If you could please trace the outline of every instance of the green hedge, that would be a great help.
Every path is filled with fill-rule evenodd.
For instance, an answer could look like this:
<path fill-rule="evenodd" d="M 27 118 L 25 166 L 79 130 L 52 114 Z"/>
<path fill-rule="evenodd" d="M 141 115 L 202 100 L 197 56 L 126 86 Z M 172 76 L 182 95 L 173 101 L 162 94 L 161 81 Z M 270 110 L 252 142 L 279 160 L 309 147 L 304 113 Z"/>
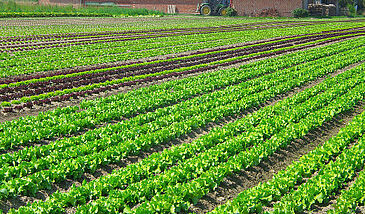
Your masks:
<path fill-rule="evenodd" d="M 13 17 L 70 17 L 96 17 L 100 16 L 107 17 L 130 16 L 161 16 L 165 15 L 163 12 L 151 10 L 143 9 L 121 8 L 116 6 L 107 6 L 97 7 L 91 6 L 76 8 L 71 7 L 73 6 L 58 6 L 27 4 L 23 4 L 12 1 L 0 1 L 0 18 Z"/>

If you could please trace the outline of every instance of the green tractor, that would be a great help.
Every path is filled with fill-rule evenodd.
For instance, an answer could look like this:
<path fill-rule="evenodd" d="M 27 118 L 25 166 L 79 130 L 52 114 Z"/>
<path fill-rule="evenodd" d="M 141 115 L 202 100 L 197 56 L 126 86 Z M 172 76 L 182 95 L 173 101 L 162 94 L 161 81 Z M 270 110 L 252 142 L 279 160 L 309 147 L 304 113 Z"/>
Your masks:
<path fill-rule="evenodd" d="M 210 15 L 216 15 L 225 16 L 227 13 L 227 9 L 230 5 L 230 0 L 204 0 L 204 1 L 199 7 L 199 11 L 201 15 L 209 16 Z"/>

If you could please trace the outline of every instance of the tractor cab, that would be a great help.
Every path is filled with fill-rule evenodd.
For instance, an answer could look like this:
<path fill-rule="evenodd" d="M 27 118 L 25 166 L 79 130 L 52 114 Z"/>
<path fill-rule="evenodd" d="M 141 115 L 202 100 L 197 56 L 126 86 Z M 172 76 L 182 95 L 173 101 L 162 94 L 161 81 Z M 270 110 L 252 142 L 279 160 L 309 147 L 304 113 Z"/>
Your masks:
<path fill-rule="evenodd" d="M 230 0 L 204 0 L 204 1 L 201 5 L 200 3 L 199 11 L 201 15 L 209 16 L 210 15 L 218 15 L 223 16 L 227 14 L 227 9 L 230 5 Z"/>

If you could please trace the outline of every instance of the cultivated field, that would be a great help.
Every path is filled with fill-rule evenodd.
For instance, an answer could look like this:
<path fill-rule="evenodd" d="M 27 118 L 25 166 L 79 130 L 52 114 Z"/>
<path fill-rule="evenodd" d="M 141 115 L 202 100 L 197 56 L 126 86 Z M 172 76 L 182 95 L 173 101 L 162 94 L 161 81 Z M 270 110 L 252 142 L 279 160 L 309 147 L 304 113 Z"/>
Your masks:
<path fill-rule="evenodd" d="M 365 111 L 365 19 L 261 19 L 185 16 L 166 17 L 104 18 L 52 18 L 0 19 L 0 209 L 6 213 L 234 213 L 365 213 Z"/>

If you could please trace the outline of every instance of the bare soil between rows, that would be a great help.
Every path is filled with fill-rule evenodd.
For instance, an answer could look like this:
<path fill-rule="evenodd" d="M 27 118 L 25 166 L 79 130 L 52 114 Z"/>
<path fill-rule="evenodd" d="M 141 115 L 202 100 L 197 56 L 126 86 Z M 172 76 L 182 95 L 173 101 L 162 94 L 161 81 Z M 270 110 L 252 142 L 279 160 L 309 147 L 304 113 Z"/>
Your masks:
<path fill-rule="evenodd" d="M 332 206 L 335 201 L 336 197 L 330 195 L 329 199 L 329 203 L 319 204 L 315 204 L 313 205 L 311 210 L 309 211 L 303 211 L 303 214 L 311 213 L 315 212 L 316 213 L 328 213 L 325 211 L 327 211 L 332 208 Z M 307 182 L 312 178 L 318 175 L 319 171 L 319 168 L 318 170 L 313 172 L 313 174 L 308 177 L 303 177 L 303 179 L 295 185 L 292 191 L 296 191 L 299 187 Z M 338 154 L 332 157 L 331 161 L 336 161 L 336 160 L 343 151 L 349 149 L 358 143 L 358 139 L 356 139 L 348 145 Z M 274 211 L 273 206 L 277 203 L 279 203 L 279 201 L 272 201 L 268 205 L 264 207 L 264 210 L 270 212 Z M 326 161 L 325 164 L 329 164 L 329 161 Z M 346 187 L 348 183 L 344 185 L 344 189 Z M 359 106 L 361 105 L 360 103 Z"/>
<path fill-rule="evenodd" d="M 355 213 L 358 214 L 365 214 L 365 206 L 363 205 L 359 206 L 356 208 L 356 209 Z"/>
<path fill-rule="evenodd" d="M 56 137 L 49 139 L 44 139 L 40 140 L 37 142 L 25 145 L 16 146 L 10 149 L 5 151 L 1 151 L 0 154 L 2 154 L 21 150 L 29 146 L 39 146 L 46 145 L 53 142 L 57 140 L 62 140 L 60 139 L 81 135 L 90 130 L 97 129 L 103 127 L 107 125 L 112 125 L 120 122 L 125 119 L 129 119 L 127 118 L 123 118 L 119 120 L 114 120 L 99 124 L 98 124 L 93 128 L 86 128 L 81 131 L 78 132 L 73 134 L 69 134 L 64 136 Z M 195 74 L 187 74 L 189 75 L 185 75 L 179 76 L 183 78 L 190 76 Z M 237 64 L 229 66 L 224 67 L 229 68 L 237 66 Z M 220 67 L 209 71 L 208 72 L 216 71 L 216 70 L 220 69 Z M 69 101 L 68 101 L 64 102 L 61 102 L 65 104 L 69 103 Z M 271 56 L 269 57 L 264 57 L 266 58 L 277 57 L 275 56 Z M 159 81 L 152 81 L 151 85 L 152 84 Z M 205 72 L 199 72 L 197 75 Z M 131 86 L 129 88 L 133 88 L 135 87 Z M 218 90 L 224 89 L 222 88 L 220 89 L 215 89 Z M 162 79 L 160 82 L 164 82 Z M 250 60 L 253 61 L 258 61 L 256 60 Z M 127 86 L 123 88 L 128 88 Z M 246 64 L 244 63 L 239 63 L 242 64 Z M 199 96 L 201 95 L 196 95 Z M 175 104 L 170 104 L 173 105 Z"/>
<path fill-rule="evenodd" d="M 127 37 L 121 36 L 115 36 L 105 39 L 102 37 L 90 39 L 66 40 L 59 40 L 44 42 L 23 44 L 17 45 L 3 46 L 1 48 L 10 53 L 21 51 L 25 51 L 42 49 L 57 48 L 85 45 L 91 44 L 108 43 L 119 41 L 144 40 L 148 39 L 152 39 L 166 37 L 180 36 L 196 34 L 206 34 L 230 32 L 245 31 L 254 29 L 258 30 L 263 29 L 270 29 L 292 27 L 300 27 L 309 25 L 322 24 L 320 23 L 303 23 L 295 24 L 297 23 L 282 24 L 271 26 L 267 26 L 261 23 L 256 28 L 255 25 L 251 27 L 233 28 L 229 30 L 225 29 L 220 29 L 218 28 L 214 31 L 204 30 L 199 30 L 188 32 L 184 32 L 160 33 L 148 35 L 143 35 L 139 36 L 135 35 Z"/>
<path fill-rule="evenodd" d="M 272 157 L 265 161 L 257 167 L 254 167 L 246 172 L 239 173 L 228 177 L 214 193 L 209 193 L 207 197 L 203 198 L 196 206 L 192 207 L 192 211 L 197 212 L 204 212 L 212 209 L 217 205 L 222 203 L 236 196 L 242 190 L 253 186 L 260 182 L 270 179 L 273 174 L 279 170 L 284 168 L 299 156 L 310 151 L 330 137 L 337 133 L 340 128 L 344 126 L 345 122 L 353 117 L 350 112 L 349 114 L 335 120 L 333 124 L 329 123 L 317 131 L 312 132 L 309 136 L 307 136 L 301 141 L 295 142 L 286 149 L 278 152 Z M 17 208 L 24 205 L 29 202 L 33 202 L 39 200 L 44 200 L 51 194 L 58 190 L 62 192 L 67 191 L 73 185 L 80 186 L 83 180 L 90 181 L 119 169 L 133 163 L 135 163 L 147 157 L 151 154 L 157 152 L 170 148 L 171 146 L 190 142 L 198 137 L 207 133 L 213 128 L 220 125 L 214 124 L 210 124 L 209 126 L 190 135 L 184 137 L 168 144 L 154 147 L 149 151 L 145 152 L 138 156 L 130 157 L 121 163 L 117 164 L 113 164 L 103 167 L 93 174 L 85 173 L 81 179 L 77 181 L 69 180 L 60 184 L 54 185 L 50 191 L 40 191 L 36 197 L 20 197 L 9 200 L 0 205 L 2 210 L 7 211 L 11 208 Z M 289 93 L 281 95 L 262 106 L 271 105 L 296 93 L 321 82 L 322 78 L 303 87 L 293 90 Z M 356 64 L 345 69 L 335 72 L 331 76 L 337 75 L 347 69 L 356 66 Z M 236 120 L 231 118 L 223 124 Z M 354 111 L 355 115 L 360 112 Z M 310 141 L 316 141 L 313 143 Z M 237 65 L 232 66 L 236 67 Z"/>
<path fill-rule="evenodd" d="M 346 183 L 339 189 L 335 193 L 335 195 L 330 195 L 328 203 L 318 204 L 314 204 L 312 207 L 311 211 L 307 212 L 304 213 L 308 214 L 314 212 L 320 214 L 326 214 L 327 212 L 328 211 L 333 209 L 334 208 L 333 205 L 335 205 L 337 200 L 340 195 L 342 190 L 345 190 L 349 188 L 354 182 L 358 175 L 358 172 L 355 173 L 354 179 Z"/>
<path fill-rule="evenodd" d="M 262 59 L 256 59 L 245 63 L 241 63 L 233 65 L 227 66 L 222 66 L 218 68 L 207 71 L 184 75 L 171 78 L 169 78 L 157 81 L 153 81 L 148 84 L 149 83 L 125 87 L 124 87 L 120 90 L 116 90 L 110 91 L 107 93 L 96 94 L 87 98 L 92 99 L 94 99 L 104 95 L 102 94 L 107 94 L 111 92 L 114 94 L 120 93 L 124 93 L 130 90 L 133 90 L 141 87 L 150 85 L 163 83 L 163 82 L 175 79 L 185 78 L 191 76 L 198 75 L 202 73 L 216 71 L 222 68 L 227 68 L 236 67 L 240 65 L 249 63 L 250 62 L 261 60 Z M 29 146 L 39 146 L 46 145 L 60 139 L 81 135 L 90 130 L 91 130 L 103 127 L 107 125 L 112 125 L 120 122 L 125 119 L 129 119 L 127 118 L 123 118 L 119 120 L 115 120 L 104 123 L 98 124 L 93 128 L 86 128 L 83 130 L 77 133 L 67 135 L 58 137 L 55 137 L 51 139 L 43 139 L 37 142 L 31 144 L 18 146 L 8 150 L 0 152 L 0 154 L 2 154 L 21 150 Z M 71 103 L 77 100 L 72 101 L 59 102 L 60 104 L 64 104 L 66 106 L 72 106 L 73 104 L 68 105 L 68 103 Z M 264 59 L 279 56 L 279 55 L 274 55 L 276 56 L 265 57 Z M 10 117 L 9 116 L 8 120 L 12 120 L 14 118 Z M 318 45 L 320 46 L 324 46 L 329 44 L 325 44 L 323 45 Z M 286 53 L 282 54 L 279 54 L 281 55 L 288 54 Z M 28 114 L 28 116 L 31 116 L 32 114 Z M 296 51 L 292 51 L 289 53 L 294 52 Z M 18 116 L 19 117 L 17 114 L 15 120 Z M 220 89 L 215 89 L 218 90 L 222 90 Z M 37 115 L 38 113 L 33 114 Z M 1 119 L 0 117 L 0 121 L 1 123 Z M 196 95 L 199 96 L 201 95 Z M 170 104 L 173 105 L 175 104 Z"/>
<path fill-rule="evenodd" d="M 267 105 L 273 105 L 277 102 L 315 85 L 324 80 L 324 77 L 303 87 L 295 89 L 286 94 L 280 95 L 257 108 L 252 108 L 244 112 L 239 116 L 237 116 L 226 118 L 217 123 L 209 123 L 206 127 L 196 130 L 189 134 L 164 144 L 153 147 L 147 151 L 143 152 L 136 156 L 130 156 L 117 164 L 111 164 L 101 167 L 94 173 L 84 173 L 81 179 L 75 180 L 70 179 L 58 184 L 53 184 L 51 189 L 39 191 L 35 197 L 21 196 L 1 202 L 0 208 L 7 212 L 11 208 L 18 208 L 27 204 L 28 203 L 32 203 L 39 200 L 45 200 L 52 194 L 57 191 L 66 192 L 74 185 L 79 187 L 85 179 L 88 182 L 111 173 L 115 170 L 118 170 L 131 164 L 136 163 L 156 152 L 160 152 L 173 146 L 191 142 L 201 136 L 206 134 L 215 127 L 221 127 L 226 124 L 234 121 L 242 117 L 246 114 L 251 113 Z M 221 195 L 237 195 L 240 190 L 238 187 L 234 190 L 229 190 L 232 185 L 232 181 L 228 181 L 231 179 L 239 179 L 240 177 L 236 178 L 234 175 L 232 178 L 229 177 L 218 189 L 217 193 L 211 196 L 209 195 L 201 200 L 199 202 L 196 206 L 191 209 L 195 212 L 200 212 L 200 210 L 198 209 L 207 210 L 214 208 L 214 206 L 209 206 L 213 199 L 208 199 L 211 198 L 217 197 L 216 201 L 220 201 L 224 202 Z M 270 162 L 263 168 L 264 172 L 260 172 L 260 167 L 264 166 L 265 162 L 264 162 L 258 167 L 253 167 L 254 171 L 258 175 L 252 174 L 253 177 L 262 179 L 260 178 L 269 178 L 270 174 L 266 175 L 265 173 L 267 168 L 274 169 L 273 173 L 277 171 L 275 167 L 270 167 L 271 162 L 275 163 L 276 157 L 279 160 L 286 160 L 280 157 L 281 153 L 279 152 L 277 156 Z M 330 75 L 334 76 L 356 65 L 353 65 L 345 69 L 340 70 Z M 245 184 L 252 184 L 258 181 L 258 179 L 254 179 Z M 67 208 L 67 213 L 73 213 L 74 208 Z M 292 144 L 297 145 L 295 149 L 304 143 Z M 293 152 L 292 157 L 296 157 L 297 153 Z M 287 153 L 293 150 L 288 150 Z M 280 164 L 279 168 L 282 167 Z"/>
<path fill-rule="evenodd" d="M 339 198 L 342 192 L 348 190 L 355 182 L 358 176 L 360 171 L 364 170 L 363 168 L 360 170 L 355 172 L 355 174 L 352 179 L 342 184 L 342 186 L 330 195 L 329 198 L 328 202 L 327 202 L 320 204 L 316 204 L 312 205 L 311 210 L 304 213 L 307 214 L 313 213 L 326 214 L 329 210 L 333 210 L 338 198 Z M 358 106 L 362 106 L 363 108 L 360 107 L 360 111 L 363 112 L 365 108 L 365 101 L 364 101 Z M 348 148 L 350 148 L 358 142 L 357 138 Z M 357 209 L 356 212 L 357 214 L 359 210 L 361 214 L 361 209 Z M 359 110 L 357 109 L 355 108 L 355 110 Z"/>
<path fill-rule="evenodd" d="M 225 118 L 227 119 L 221 120 L 218 124 L 210 123 L 207 127 L 200 129 L 196 130 L 192 133 L 170 142 L 166 144 L 155 146 L 137 156 L 131 156 L 117 164 L 110 164 L 106 166 L 99 168 L 96 172 L 92 174 L 88 173 L 84 173 L 81 179 L 76 180 L 68 179 L 61 183 L 53 184 L 51 190 L 43 190 L 38 192 L 35 197 L 21 196 L 3 201 L 0 207 L 3 211 L 7 212 L 9 209 L 13 208 L 17 209 L 21 206 L 24 206 L 28 203 L 32 203 L 36 201 L 42 200 L 46 200 L 50 195 L 57 191 L 62 192 L 67 192 L 73 185 L 80 186 L 85 179 L 88 182 L 110 173 L 126 166 L 140 161 L 152 154 L 156 152 L 160 152 L 165 149 L 169 149 L 171 146 L 185 143 L 189 143 L 201 136 L 207 134 L 213 128 L 222 126 L 228 123 L 235 121 L 238 117 Z M 280 95 L 257 108 L 253 108 L 246 111 L 246 113 L 251 113 L 263 107 L 268 105 L 272 105 L 278 101 L 290 96 L 303 89 L 297 89 L 299 90 L 294 90 L 288 94 Z M 73 213 L 74 208 L 67 208 L 68 212 Z"/>
<path fill-rule="evenodd" d="M 45 200 L 56 191 L 63 192 L 67 192 L 73 185 L 77 186 L 81 186 L 84 180 L 88 182 L 97 179 L 102 176 L 104 176 L 129 165 L 139 162 L 154 153 L 158 152 L 162 152 L 163 150 L 171 148 L 171 147 L 183 144 L 190 143 L 195 140 L 204 135 L 208 134 L 213 128 L 221 127 L 238 119 L 240 117 L 234 116 L 236 117 L 228 117 L 221 120 L 216 123 L 210 123 L 206 126 L 202 128 L 197 129 L 188 134 L 163 144 L 158 145 L 152 147 L 146 151 L 142 151 L 139 155 L 131 156 L 122 160 L 116 164 L 110 164 L 101 167 L 94 172 L 96 173 L 84 173 L 81 178 L 76 180 L 70 179 L 56 184 L 52 184 L 52 188 L 49 190 L 42 190 L 36 193 L 36 197 L 25 196 L 21 196 L 5 200 L 6 201 L 0 201 L 0 209 L 6 213 L 12 208 L 16 209 L 22 206 L 24 206 L 28 203 L 32 203 L 41 200 Z M 74 207 L 69 207 L 71 208 L 67 208 L 67 213 L 74 213 L 75 209 Z"/>
<path fill-rule="evenodd" d="M 66 68 L 58 70 L 53 71 L 39 72 L 28 74 L 23 74 L 15 76 L 0 78 L 0 82 L 3 81 L 3 83 L 16 82 L 24 80 L 28 80 L 36 78 L 40 78 L 40 74 L 43 77 L 47 77 L 64 74 L 74 73 L 74 71 L 80 72 L 81 71 L 86 71 L 98 69 L 103 68 L 108 68 L 136 63 L 152 61 L 157 60 L 164 60 L 173 58 L 178 57 L 188 56 L 193 54 L 197 54 L 206 52 L 210 52 L 218 50 L 223 50 L 232 48 L 243 47 L 247 45 L 258 45 L 270 41 L 274 42 L 278 42 L 283 39 L 295 39 L 294 37 L 301 36 L 301 35 L 290 35 L 292 36 L 277 37 L 269 38 L 267 39 L 233 44 L 215 47 L 183 52 L 182 53 L 170 54 L 161 56 L 149 57 L 141 59 L 133 59 L 120 62 L 105 63 L 101 64 L 86 66 L 78 66 L 71 68 Z M 328 31 L 325 33 L 346 33 L 344 32 L 359 30 L 364 29 L 361 27 L 356 28 L 338 30 Z M 321 34 L 320 33 L 302 34 L 306 37 L 302 39 L 306 39 L 316 37 Z M 287 41 L 290 43 L 290 40 Z"/>
<path fill-rule="evenodd" d="M 298 160 L 301 156 L 306 154 L 313 150 L 318 146 L 322 144 L 333 136 L 335 136 L 341 128 L 345 127 L 351 119 L 365 110 L 365 102 L 363 101 L 358 104 L 353 110 L 342 114 L 334 118 L 332 121 L 324 123 L 324 125 L 312 131 L 301 139 L 295 140 L 285 149 L 281 149 L 265 160 L 258 165 L 231 175 L 225 178 L 215 191 L 209 193 L 198 201 L 198 203 L 190 207 L 189 212 L 200 213 L 205 213 L 211 211 L 216 207 L 225 203 L 229 200 L 234 199 L 240 193 L 246 189 L 251 188 L 259 184 L 270 180 L 278 171 L 283 170 L 294 161 Z M 315 85 L 323 81 L 324 77 L 311 83 L 304 87 L 291 92 L 288 96 L 292 96 L 292 95 Z M 353 65 L 332 74 L 330 75 L 335 76 L 361 63 L 358 63 Z M 266 210 L 270 210 L 269 206 Z"/>
<path fill-rule="evenodd" d="M 0 113 L 0 123 L 2 122 L 9 121 L 17 119 L 21 117 L 32 116 L 36 116 L 42 112 L 54 110 L 54 109 L 63 107 L 79 105 L 82 101 L 87 100 L 93 100 L 97 98 L 105 97 L 134 90 L 141 88 L 146 87 L 157 84 L 161 84 L 165 82 L 174 80 L 181 79 L 193 76 L 197 76 L 204 73 L 218 71 L 216 70 L 238 67 L 242 65 L 251 63 L 257 61 L 264 60 L 269 58 L 276 57 L 284 55 L 298 51 L 289 51 L 282 54 L 274 55 L 276 56 L 265 57 L 258 59 L 251 60 L 249 61 L 228 66 L 221 66 L 217 68 L 206 71 L 189 74 L 167 78 L 160 80 L 148 82 L 140 83 L 136 84 L 138 85 L 126 86 L 121 88 L 90 95 L 84 97 L 80 97 L 68 101 L 58 102 L 53 102 L 48 105 L 39 106 L 35 106 L 31 109 L 25 109 L 19 112 L 9 113 L 6 114 Z M 331 42 L 324 45 L 321 45 L 309 48 L 308 49 L 330 45 L 336 42 Z M 182 53 L 170 55 L 167 56 L 176 56 L 183 54 L 189 54 L 189 52 Z M 153 59 L 165 59 L 166 56 L 161 56 Z M 264 42 L 268 40 L 261 40 Z M 235 47 L 230 45 L 229 47 Z M 303 51 L 307 49 L 305 49 L 299 51 Z M 348 39 L 342 40 L 344 41 Z M 234 45 L 237 46 L 237 44 Z"/>

